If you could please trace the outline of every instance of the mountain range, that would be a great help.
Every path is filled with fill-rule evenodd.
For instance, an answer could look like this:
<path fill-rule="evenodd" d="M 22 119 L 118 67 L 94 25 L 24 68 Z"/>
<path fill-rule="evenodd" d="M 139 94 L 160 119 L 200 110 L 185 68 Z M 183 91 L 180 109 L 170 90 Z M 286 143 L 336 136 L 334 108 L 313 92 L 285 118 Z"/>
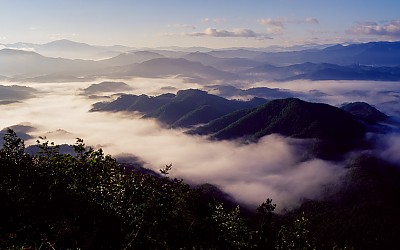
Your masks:
<path fill-rule="evenodd" d="M 111 102 L 100 102 L 93 105 L 92 112 L 99 112 L 103 111 L 114 112 L 124 111 L 141 113 L 143 118 L 154 118 L 163 124 L 173 128 L 179 127 L 188 129 L 186 133 L 202 135 L 214 140 L 239 140 L 247 142 L 254 142 L 266 135 L 277 134 L 287 137 L 306 139 L 311 139 L 310 153 L 319 157 L 330 159 L 339 157 L 344 153 L 364 144 L 363 140 L 366 133 L 370 131 L 384 131 L 385 127 L 379 123 L 387 121 L 389 117 L 375 108 L 368 104 L 359 102 L 346 104 L 340 108 L 326 104 L 307 102 L 293 97 L 281 99 L 268 100 L 260 98 L 255 98 L 248 101 L 231 100 L 196 89 L 180 90 L 176 94 L 165 94 L 152 97 L 145 95 L 123 95 Z"/>
<path fill-rule="evenodd" d="M 43 44 L 26 43 L 20 42 L 12 44 L 3 44 L 7 48 L 28 51 L 33 51 L 48 57 L 60 57 L 70 59 L 87 59 L 85 60 L 94 59 L 101 59 L 106 58 L 113 57 L 125 52 L 133 50 L 135 48 L 124 46 L 119 45 L 109 46 L 101 46 L 89 45 L 89 44 L 62 39 Z"/>
<path fill-rule="evenodd" d="M 159 50 L 155 49 L 141 50 L 123 46 L 101 47 L 64 40 L 61 40 L 42 45 L 26 44 L 21 43 L 6 45 L 6 49 L 0 50 L 0 76 L 6 80 L 15 81 L 66 81 L 70 80 L 83 81 L 106 77 L 116 78 L 137 77 L 157 78 L 162 77 L 179 77 L 203 83 L 222 81 L 229 82 L 251 80 L 272 80 L 287 81 L 299 79 L 318 80 L 357 80 L 396 81 L 400 79 L 400 42 L 378 42 L 347 45 L 336 45 L 323 48 L 318 48 L 286 52 L 265 52 L 261 49 L 204 50 L 196 52 Z M 109 54 L 101 60 L 93 60 L 71 59 L 74 53 L 89 54 L 98 52 Z"/>
<path fill-rule="evenodd" d="M 94 104 L 91 111 L 137 111 L 143 113 L 143 118 L 155 118 L 161 122 L 172 127 L 190 127 L 195 125 L 207 123 L 212 120 L 235 111 L 243 109 L 256 107 L 267 101 L 265 99 L 255 98 L 249 101 L 244 101 L 230 100 L 214 95 L 209 94 L 204 91 L 192 89 L 178 91 L 177 95 L 171 94 L 165 94 L 153 97 L 142 95 L 138 96 L 134 95 L 123 95 L 111 102 L 102 102 Z"/>

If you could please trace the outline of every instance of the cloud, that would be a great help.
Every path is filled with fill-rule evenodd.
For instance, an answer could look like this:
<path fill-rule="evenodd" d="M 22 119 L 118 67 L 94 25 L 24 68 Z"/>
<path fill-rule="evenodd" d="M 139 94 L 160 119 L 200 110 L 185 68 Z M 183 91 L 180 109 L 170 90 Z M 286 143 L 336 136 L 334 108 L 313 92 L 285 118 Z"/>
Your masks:
<path fill-rule="evenodd" d="M 319 22 L 316 18 L 310 17 L 306 18 L 302 20 L 292 20 L 285 17 L 280 17 L 278 18 L 270 18 L 258 19 L 257 21 L 259 24 L 267 27 L 267 33 L 270 34 L 275 35 L 282 34 L 286 24 L 290 23 L 293 24 L 319 24 Z"/>
<path fill-rule="evenodd" d="M 27 47 L 6 47 L 9 49 L 16 50 L 27 51 L 31 52 L 35 52 L 35 48 Z"/>
<path fill-rule="evenodd" d="M 378 137 L 375 147 L 376 146 L 375 150 L 377 153 L 381 158 L 394 164 L 399 164 L 400 160 L 399 150 L 400 146 L 400 134 L 396 133 L 392 134 L 382 135 Z"/>
<path fill-rule="evenodd" d="M 169 25 L 167 26 L 177 28 L 192 29 L 196 29 L 196 27 L 192 25 L 186 24 L 174 24 L 173 25 Z"/>
<path fill-rule="evenodd" d="M 43 95 L 36 98 L 27 100 L 24 105 L 10 106 L 0 106 L 0 112 L 8 119 L 0 121 L 1 128 L 20 123 L 32 121 L 37 130 L 33 132 L 33 136 L 46 135 L 50 131 L 64 130 L 69 133 L 53 133 L 49 139 L 58 143 L 74 143 L 76 137 L 83 138 L 87 145 L 102 145 L 105 152 L 113 155 L 122 154 L 134 154 L 147 163 L 146 166 L 156 171 L 171 162 L 174 166 L 170 174 L 174 177 L 182 178 L 187 182 L 198 184 L 208 182 L 216 185 L 240 201 L 253 206 L 258 205 L 267 198 L 272 198 L 274 202 L 278 204 L 278 209 L 291 208 L 297 206 L 302 199 L 307 198 L 313 199 L 319 197 L 325 186 L 338 181 L 346 170 L 340 166 L 333 163 L 317 159 L 311 159 L 304 161 L 303 156 L 309 146 L 309 141 L 305 140 L 291 139 L 276 135 L 265 136 L 258 143 L 246 144 L 240 144 L 236 142 L 219 141 L 210 141 L 203 137 L 186 135 L 179 130 L 172 130 L 164 128 L 155 121 L 150 119 L 140 119 L 132 113 L 127 114 L 115 113 L 88 113 L 90 106 L 94 101 L 75 95 L 76 91 L 90 83 L 59 83 L 34 85 L 41 91 L 45 91 Z M 147 93 L 152 93 L 164 86 L 174 86 L 178 89 L 192 87 L 175 79 L 135 79 L 125 82 L 135 87 L 132 91 L 136 94 Z"/>
<path fill-rule="evenodd" d="M 258 23 L 264 26 L 273 26 L 277 27 L 284 28 L 284 22 L 287 22 L 287 18 L 283 18 L 285 17 L 281 18 L 275 18 L 277 19 L 269 18 L 261 19 L 257 20 Z"/>
<path fill-rule="evenodd" d="M 285 24 L 287 23 L 302 24 L 319 24 L 319 23 L 318 19 L 312 17 L 308 17 L 304 19 L 300 20 L 292 20 L 285 17 L 280 17 L 278 18 L 274 18 L 276 19 L 270 18 L 258 19 L 257 21 L 260 25 L 272 27 L 278 27 L 282 29 L 285 28 Z"/>
<path fill-rule="evenodd" d="M 318 19 L 310 17 L 306 18 L 303 22 L 303 23 L 312 24 L 319 24 L 319 23 Z"/>
<path fill-rule="evenodd" d="M 200 20 L 202 21 L 200 22 L 205 23 L 217 23 L 217 24 L 221 23 L 226 22 L 226 19 L 222 19 L 216 18 L 212 19 L 207 17 Z"/>
<path fill-rule="evenodd" d="M 231 31 L 212 28 L 208 28 L 202 32 L 196 32 L 187 34 L 187 35 L 192 36 L 200 36 L 221 37 L 234 37 L 253 38 L 258 38 L 269 39 L 269 37 L 265 34 L 261 33 L 257 33 L 250 29 L 235 29 Z"/>
<path fill-rule="evenodd" d="M 170 163 L 174 164 L 170 175 L 195 184 L 208 182 L 214 184 L 240 201 L 255 206 L 269 198 L 278 204 L 278 209 L 291 208 L 296 207 L 304 198 L 315 199 L 321 196 L 327 185 L 340 183 L 347 170 L 340 164 L 313 158 L 305 161 L 303 157 L 310 145 L 309 141 L 287 138 L 277 135 L 271 135 L 264 137 L 257 143 L 243 145 L 236 142 L 219 141 L 208 141 L 205 137 L 187 135 L 178 130 L 170 130 L 162 127 L 155 120 L 141 119 L 131 113 L 126 114 L 116 113 L 87 113 L 94 100 L 88 100 L 81 96 L 75 96 L 78 89 L 87 87 L 90 83 L 45 83 L 41 84 L 30 84 L 45 94 L 16 105 L 0 105 L 0 111 L 6 119 L 0 120 L 0 128 L 31 121 L 37 129 L 33 134 L 34 136 L 45 135 L 50 131 L 64 130 L 70 133 L 53 133 L 49 139 L 58 143 L 74 143 L 76 137 L 83 138 L 88 145 L 102 145 L 105 152 L 114 156 L 121 153 L 136 155 L 155 171 Z M 368 101 L 380 108 L 382 104 L 389 102 L 390 107 L 400 110 L 399 101 L 400 86 L 396 83 L 385 82 L 345 81 L 305 81 L 263 82 L 253 85 L 283 88 L 307 92 L 317 90 L 327 93 L 327 95 L 315 95 L 316 91 L 309 94 L 311 100 L 335 104 L 351 101 Z M 165 91 L 171 91 L 171 86 L 177 89 L 202 87 L 198 85 L 192 85 L 175 78 L 165 79 L 148 79 L 138 78 L 124 81 L 132 87 L 132 93 L 153 95 L 160 94 L 160 89 L 168 87 Z M 400 139 L 398 135 L 391 137 L 381 137 L 378 154 L 394 163 L 400 161 L 398 150 L 400 146 Z"/>
<path fill-rule="evenodd" d="M 359 23 L 354 26 L 349 30 L 347 32 L 348 34 L 359 35 L 372 35 L 381 36 L 396 37 L 396 38 L 400 37 L 400 20 L 397 20 L 386 23 L 379 24 L 375 22 L 367 22 Z"/>

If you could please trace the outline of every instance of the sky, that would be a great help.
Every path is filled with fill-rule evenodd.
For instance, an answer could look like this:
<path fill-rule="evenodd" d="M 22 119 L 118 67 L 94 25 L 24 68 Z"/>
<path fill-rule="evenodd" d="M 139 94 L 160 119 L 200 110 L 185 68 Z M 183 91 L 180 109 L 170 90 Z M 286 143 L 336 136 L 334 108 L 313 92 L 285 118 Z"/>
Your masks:
<path fill-rule="evenodd" d="M 36 43 L 41 44 L 61 39 L 65 39 L 97 45 L 123 45 L 135 47 L 152 47 L 175 46 L 187 47 L 198 46 L 215 48 L 232 47 L 251 47 L 288 46 L 310 44 L 326 44 L 377 41 L 396 41 L 400 39 L 400 1 L 394 0 L 339 0 L 333 1 L 315 0 L 167 0 L 17 0 L 0 0 L 0 44 L 7 44 L 19 42 Z"/>

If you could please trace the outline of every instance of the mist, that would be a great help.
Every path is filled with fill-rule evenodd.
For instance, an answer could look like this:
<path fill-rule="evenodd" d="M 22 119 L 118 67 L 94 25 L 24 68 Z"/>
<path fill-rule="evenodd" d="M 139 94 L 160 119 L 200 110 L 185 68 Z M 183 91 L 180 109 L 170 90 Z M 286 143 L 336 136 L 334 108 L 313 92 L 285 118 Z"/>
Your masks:
<path fill-rule="evenodd" d="M 366 102 L 374 106 L 390 116 L 400 116 L 400 106 L 396 104 L 400 103 L 400 87 L 399 82 L 377 81 L 333 81 L 329 80 L 321 81 L 297 80 L 296 81 L 280 82 L 258 82 L 244 86 L 253 87 L 266 87 L 288 89 L 294 91 L 302 92 L 301 98 L 312 102 L 318 102 L 327 103 L 336 106 L 346 103 L 360 101 Z"/>
<path fill-rule="evenodd" d="M 34 139 L 26 141 L 26 145 L 35 144 L 37 136 L 46 136 L 57 144 L 74 143 L 77 137 L 83 138 L 86 144 L 98 148 L 103 148 L 106 153 L 115 156 L 122 154 L 135 155 L 145 162 L 145 166 L 156 171 L 168 164 L 174 164 L 170 176 L 181 178 L 192 184 L 212 183 L 242 203 L 254 207 L 271 197 L 278 206 L 278 210 L 290 209 L 299 205 L 303 199 L 318 199 L 325 191 L 327 186 L 339 182 L 346 173 L 345 163 L 324 161 L 320 159 L 303 159 L 309 143 L 307 140 L 294 139 L 276 135 L 265 136 L 257 143 L 248 144 L 232 141 L 209 141 L 206 137 L 186 135 L 183 130 L 168 129 L 151 119 L 140 119 L 140 115 L 133 113 L 91 113 L 87 112 L 95 101 L 79 94 L 81 90 L 96 82 L 87 83 L 58 83 L 34 84 L 24 83 L 20 85 L 36 88 L 40 92 L 34 97 L 23 102 L 0 106 L 1 117 L 0 126 L 2 128 L 18 124 L 27 124 L 37 128 L 30 133 Z M 358 101 L 357 97 L 348 93 L 358 93 L 353 90 L 379 92 L 381 88 L 387 90 L 388 86 L 381 86 L 377 83 L 342 83 L 337 87 L 332 83 L 305 82 L 301 85 L 295 82 L 277 84 L 273 87 L 283 87 L 306 93 L 310 90 L 316 89 L 328 93 L 319 100 L 334 104 L 353 101 Z M 175 78 L 165 79 L 150 79 L 136 78 L 125 82 L 133 88 L 129 93 L 155 95 L 166 91 L 202 87 Z M 397 157 L 393 150 L 399 149 L 400 137 L 396 135 L 385 138 L 381 143 L 386 143 L 385 150 L 379 151 L 382 156 L 389 155 Z M 375 100 L 375 104 L 396 100 L 390 95 L 386 101 L 382 94 L 382 99 L 374 99 L 371 95 L 362 100 Z M 310 94 L 310 99 L 316 98 Z M 109 95 L 114 93 L 103 93 Z"/>

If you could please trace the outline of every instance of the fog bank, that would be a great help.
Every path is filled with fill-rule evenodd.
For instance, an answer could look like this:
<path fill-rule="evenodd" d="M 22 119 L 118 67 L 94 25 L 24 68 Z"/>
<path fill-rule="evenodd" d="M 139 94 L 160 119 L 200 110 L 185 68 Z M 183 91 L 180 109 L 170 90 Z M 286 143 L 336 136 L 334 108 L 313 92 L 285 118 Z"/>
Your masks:
<path fill-rule="evenodd" d="M 139 119 L 139 116 L 132 113 L 88 113 L 92 103 L 96 101 L 76 94 L 92 83 L 56 83 L 54 84 L 27 84 L 41 91 L 38 97 L 27 100 L 23 102 L 0 106 L 1 117 L 0 122 L 1 128 L 22 123 L 29 124 L 37 129 L 31 133 L 35 137 L 46 136 L 57 144 L 74 143 L 76 137 L 83 138 L 86 144 L 103 148 L 106 153 L 114 156 L 120 154 L 131 154 L 137 156 L 146 163 L 145 166 L 157 171 L 167 164 L 173 163 L 172 176 L 182 178 L 191 183 L 198 184 L 208 182 L 216 185 L 239 201 L 255 206 L 269 198 L 278 204 L 278 209 L 293 208 L 304 198 L 314 199 L 319 197 L 324 191 L 326 186 L 339 181 L 346 171 L 340 164 L 314 159 L 303 160 L 308 144 L 306 140 L 291 139 L 276 135 L 265 136 L 256 144 L 242 144 L 235 142 L 212 142 L 203 137 L 186 135 L 182 131 L 163 128 L 153 119 Z M 157 94 L 161 92 L 187 88 L 197 86 L 173 79 L 138 79 L 126 82 L 133 88 L 132 94 Z M 320 89 L 329 93 L 325 98 L 332 103 L 349 102 L 353 97 L 344 95 L 329 84 Z M 390 155 L 396 157 L 395 151 L 400 147 L 398 138 L 384 140 L 389 145 L 394 145 L 382 151 L 382 156 Z M 309 86 L 297 86 L 297 90 L 314 89 L 318 87 L 313 81 Z M 26 142 L 28 144 L 35 144 L 35 138 Z M 341 89 L 344 93 L 355 86 Z M 371 90 L 371 85 L 367 84 L 365 90 Z"/>

